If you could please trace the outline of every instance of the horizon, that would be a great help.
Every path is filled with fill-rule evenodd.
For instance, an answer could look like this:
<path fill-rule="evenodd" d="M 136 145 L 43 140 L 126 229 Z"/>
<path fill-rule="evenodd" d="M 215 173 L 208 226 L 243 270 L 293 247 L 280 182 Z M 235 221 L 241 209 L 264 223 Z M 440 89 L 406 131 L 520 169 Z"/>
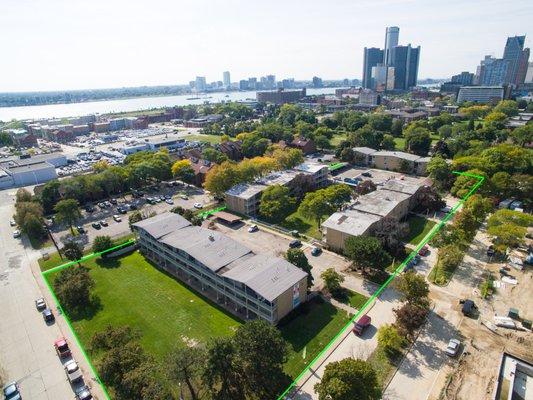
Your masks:
<path fill-rule="evenodd" d="M 222 71 L 230 71 L 232 82 L 272 74 L 279 80 L 289 77 L 301 81 L 317 76 L 325 80 L 362 79 L 363 47 L 383 47 L 386 26 L 400 27 L 399 44 L 421 45 L 419 79 L 446 79 L 463 71 L 473 72 L 485 55 L 501 57 L 507 36 L 526 35 L 526 47 L 532 47 L 530 33 L 533 16 L 533 4 L 527 1 L 473 1 L 466 4 L 457 0 L 444 4 L 415 0 L 382 0 L 369 4 L 344 0 L 325 7 L 318 1 L 286 3 L 276 0 L 267 8 L 237 0 L 222 4 L 200 1 L 193 4 L 175 4 L 168 0 L 155 0 L 147 10 L 142 2 L 119 0 L 110 4 L 97 0 L 88 4 L 74 5 L 64 0 L 54 0 L 41 4 L 24 1 L 8 0 L 0 20 L 0 46 L 10 58 L 0 65 L 0 93 L 111 89 L 141 87 L 186 85 L 197 76 L 205 76 L 208 82 L 222 80 Z"/>

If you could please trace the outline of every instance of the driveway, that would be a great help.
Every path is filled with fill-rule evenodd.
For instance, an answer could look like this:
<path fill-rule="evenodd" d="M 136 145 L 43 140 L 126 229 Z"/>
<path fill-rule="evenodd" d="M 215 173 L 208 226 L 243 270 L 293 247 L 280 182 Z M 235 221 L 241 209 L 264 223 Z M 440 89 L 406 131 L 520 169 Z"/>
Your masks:
<path fill-rule="evenodd" d="M 49 297 L 39 274 L 35 272 L 36 261 L 40 253 L 32 249 L 26 239 L 14 239 L 8 222 L 14 212 L 14 196 L 16 189 L 0 191 L 0 255 L 0 303 L 2 307 L 2 318 L 0 318 L 0 369 L 4 382 L 15 381 L 19 382 L 23 400 L 49 400 L 70 399 L 74 397 L 73 389 L 68 382 L 62 365 L 53 348 L 53 342 L 63 335 L 60 329 L 61 317 L 56 316 L 56 324 L 46 325 L 40 313 L 35 309 L 34 300 L 42 296 Z M 74 356 L 80 363 L 84 376 L 89 377 L 88 368 L 72 341 L 70 341 Z M 105 397 L 98 394 L 100 388 L 96 388 L 95 393 L 101 400 Z M 88 383 L 94 388 L 95 384 Z"/>

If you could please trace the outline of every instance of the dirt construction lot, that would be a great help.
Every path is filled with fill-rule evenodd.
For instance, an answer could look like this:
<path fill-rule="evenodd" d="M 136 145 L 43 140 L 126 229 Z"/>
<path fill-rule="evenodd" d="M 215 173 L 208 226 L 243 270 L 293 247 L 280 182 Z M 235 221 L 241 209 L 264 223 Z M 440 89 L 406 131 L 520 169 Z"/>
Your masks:
<path fill-rule="evenodd" d="M 481 323 L 488 321 L 493 322 L 494 315 L 506 316 L 510 307 L 518 308 L 521 318 L 533 319 L 531 304 L 533 297 L 533 271 L 519 271 L 512 269 L 507 272 L 518 280 L 517 285 L 501 282 L 498 270 L 505 264 L 499 263 L 486 263 L 486 270 L 491 271 L 496 281 L 496 293 L 487 300 L 475 299 L 479 309 L 479 315 L 476 319 L 464 317 L 460 325 L 460 333 L 465 344 L 465 350 L 458 362 L 449 364 L 445 374 L 441 374 L 439 378 L 445 381 L 440 400 L 492 400 L 500 362 L 502 355 L 504 351 L 533 363 L 533 340 L 531 332 L 514 330 L 498 327 L 494 333 Z M 433 398 L 438 398 L 435 392 Z"/>

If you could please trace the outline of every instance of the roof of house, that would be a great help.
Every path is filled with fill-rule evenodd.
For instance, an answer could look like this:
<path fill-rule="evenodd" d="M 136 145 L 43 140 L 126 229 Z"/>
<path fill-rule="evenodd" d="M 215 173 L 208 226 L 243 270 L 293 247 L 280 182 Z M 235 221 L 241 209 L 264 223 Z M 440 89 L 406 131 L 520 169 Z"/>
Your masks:
<path fill-rule="evenodd" d="M 299 147 L 303 147 L 307 145 L 309 143 L 313 143 L 312 139 L 302 138 L 304 137 L 300 137 L 295 139 L 291 142 L 291 145 Z"/>
<path fill-rule="evenodd" d="M 322 227 L 346 233 L 353 236 L 364 235 L 373 224 L 380 221 L 381 217 L 376 215 L 358 211 L 356 210 L 346 210 L 341 212 L 337 212 L 331 215 L 327 220 L 322 223 Z"/>
<path fill-rule="evenodd" d="M 279 257 L 273 257 L 268 254 L 259 254 L 245 259 L 237 265 L 222 274 L 224 276 L 245 284 L 259 294 L 268 301 L 273 301 L 279 296 L 284 293 L 294 285 L 307 276 L 307 273 L 296 267 L 284 259 Z"/>
<path fill-rule="evenodd" d="M 414 194 L 418 191 L 421 186 L 424 186 L 425 182 L 410 180 L 392 179 L 387 180 L 389 181 L 384 182 L 381 187 L 382 189 L 409 194 Z"/>
<path fill-rule="evenodd" d="M 227 191 L 226 190 L 226 195 L 238 197 L 246 200 L 251 198 L 261 192 L 267 188 L 267 186 L 259 184 L 252 184 L 242 183 L 234 186 Z"/>
<path fill-rule="evenodd" d="M 141 228 L 156 239 L 158 239 L 171 232 L 175 230 L 192 225 L 189 221 L 178 214 L 169 212 L 157 215 L 153 217 L 137 222 L 133 226 Z"/>

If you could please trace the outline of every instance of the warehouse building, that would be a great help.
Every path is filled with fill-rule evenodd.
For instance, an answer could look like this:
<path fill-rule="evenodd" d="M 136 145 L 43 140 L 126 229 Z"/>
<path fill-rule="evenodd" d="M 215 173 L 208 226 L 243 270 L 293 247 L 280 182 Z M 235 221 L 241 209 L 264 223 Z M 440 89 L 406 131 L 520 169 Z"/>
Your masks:
<path fill-rule="evenodd" d="M 0 189 L 12 187 L 32 185 L 46 182 L 53 179 L 57 178 L 56 167 L 64 166 L 68 163 L 65 155 L 61 153 L 51 153 L 32 156 L 25 155 L 18 157 L 12 157 L 0 160 Z"/>
<path fill-rule="evenodd" d="M 307 300 L 307 280 L 308 274 L 282 258 L 266 254 L 257 254 L 242 244 L 218 232 L 191 225 L 189 221 L 174 213 L 164 213 L 139 222 L 133 225 L 138 235 L 138 242 L 142 253 L 160 268 L 223 306 L 239 317 L 247 319 L 260 318 L 274 324 L 294 309 Z"/>

